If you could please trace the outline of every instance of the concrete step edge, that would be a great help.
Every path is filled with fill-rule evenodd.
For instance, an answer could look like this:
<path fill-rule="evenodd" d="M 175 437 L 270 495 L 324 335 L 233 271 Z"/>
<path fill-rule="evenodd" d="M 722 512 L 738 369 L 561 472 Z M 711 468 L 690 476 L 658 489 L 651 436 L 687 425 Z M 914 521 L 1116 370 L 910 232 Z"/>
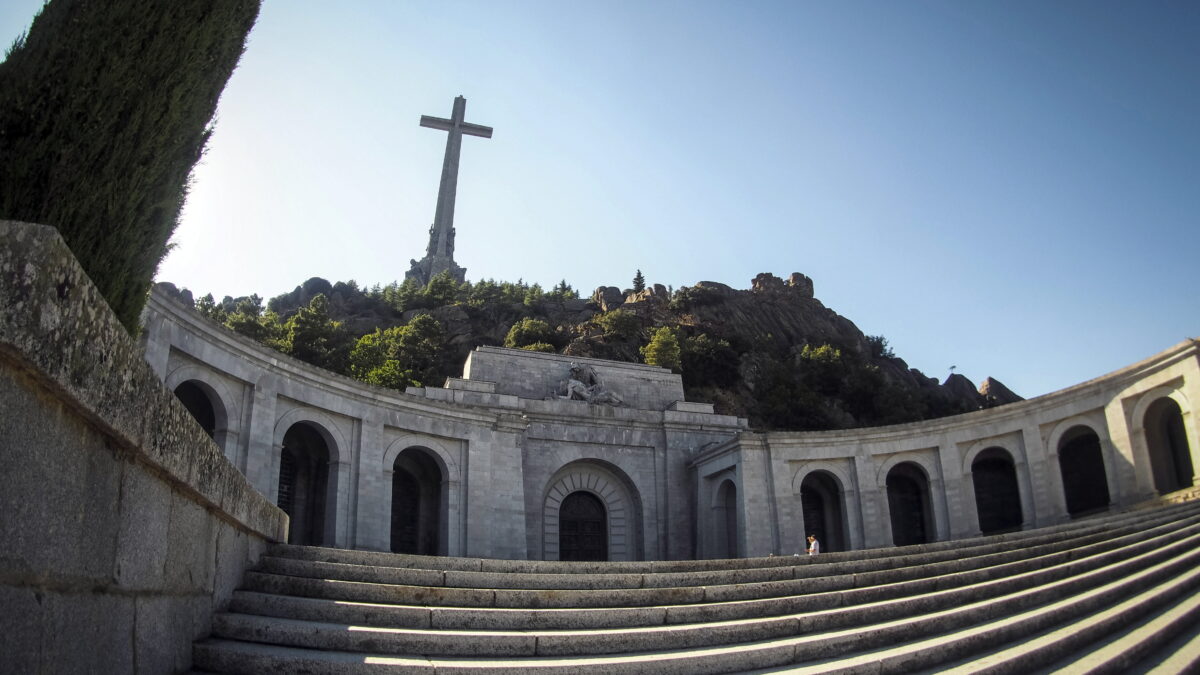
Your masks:
<path fill-rule="evenodd" d="M 336 557 L 358 557 L 376 561 L 375 565 L 412 569 L 433 569 L 463 571 L 554 573 L 574 574 L 633 573 L 662 573 L 674 571 L 700 571 L 725 568 L 731 565 L 740 568 L 750 566 L 770 567 L 796 564 L 790 556 L 707 561 L 657 561 L 581 563 L 430 556 L 278 544 L 268 549 L 271 555 L 296 559 L 313 559 L 334 562 Z M 1041 536 L 1083 528 L 1103 529 L 1120 526 L 1123 522 L 1135 522 L 1169 517 L 1173 513 L 1200 511 L 1200 502 L 1190 502 L 1149 509 L 1116 512 L 1029 530 L 999 535 L 991 535 L 905 547 L 895 547 L 823 554 L 822 558 L 832 558 L 836 562 L 911 554 L 916 551 L 964 550 L 972 547 L 996 544 L 1009 545 L 1032 536 Z M 809 558 L 801 556 L 801 565 Z"/>
<path fill-rule="evenodd" d="M 1125 673 L 1190 628 L 1200 625 L 1200 580 L 1196 585 L 1185 591 L 1181 589 L 1182 598 L 1157 612 L 1145 617 L 1134 625 L 1109 636 L 1103 643 L 1086 645 L 1067 658 L 1047 668 L 1045 672 L 1066 674 L 1083 673 L 1098 674 L 1107 673 Z M 1192 654 L 1193 659 L 1200 659 L 1200 650 Z"/>
<path fill-rule="evenodd" d="M 461 608 L 419 606 L 391 603 L 315 598 L 249 591 L 236 591 L 231 608 L 234 612 L 331 623 L 350 623 L 380 627 L 434 628 L 438 629 L 537 630 L 633 627 L 650 625 L 696 623 L 706 620 L 726 620 L 817 611 L 857 603 L 897 599 L 933 590 L 949 591 L 988 581 L 995 583 L 1023 572 L 1037 572 L 1035 576 L 1020 579 L 1012 585 L 1032 584 L 1100 566 L 1145 550 L 1156 550 L 1187 535 L 1178 529 L 1160 537 L 1082 558 L 1063 560 L 1054 564 L 1044 559 L 1034 559 L 988 568 L 952 573 L 933 578 L 869 586 L 857 585 L 850 589 L 820 590 L 802 594 L 739 600 L 695 603 L 687 605 L 656 605 L 637 607 L 512 608 L 508 607 Z M 1191 528 L 1193 534 L 1200 533 L 1200 524 Z"/>
<path fill-rule="evenodd" d="M 221 614 L 214 618 L 213 636 L 264 641 L 291 646 L 314 645 L 324 649 L 453 655 L 464 650 L 498 656 L 575 655 L 586 649 L 587 654 L 660 650 L 670 646 L 699 646 L 740 642 L 767 637 L 784 637 L 831 624 L 830 618 L 840 612 L 844 616 L 863 614 L 854 621 L 871 620 L 869 605 L 828 612 L 705 623 L 634 628 L 563 631 L 452 631 L 358 627 L 246 615 Z M 946 610 L 925 613 L 920 616 L 888 620 L 908 632 L 936 628 L 945 617 L 954 617 L 955 623 L 991 621 L 998 614 L 1048 602 L 1061 595 L 1064 587 L 1040 586 Z M 1114 565 L 1073 577 L 1072 597 L 1091 594 L 1087 583 L 1100 583 L 1105 587 L 1120 588 L 1122 593 L 1135 592 L 1147 575 L 1146 569 L 1108 580 L 1113 573 L 1135 570 L 1131 561 L 1122 561 Z M 1196 564 L 1200 555 L 1193 542 L 1184 542 L 1185 553 L 1152 565 L 1149 570 L 1162 569 L 1168 564 Z M 859 624 L 840 632 L 857 634 L 855 640 L 862 644 L 864 636 L 883 630 L 878 624 Z M 1146 561 L 1155 560 L 1156 551 L 1136 557 Z M 892 610 L 904 609 L 904 600 L 890 603 Z M 1187 556 L 1186 563 L 1177 562 Z"/>
<path fill-rule="evenodd" d="M 891 566 L 887 560 L 871 561 L 865 565 L 810 565 L 804 568 L 778 567 L 691 573 L 579 575 L 440 571 L 368 566 L 320 561 L 304 561 L 267 555 L 261 558 L 256 570 L 270 573 L 361 582 L 485 589 L 543 590 L 547 589 L 582 590 L 630 588 L 671 588 L 702 585 L 707 586 L 784 581 L 794 578 L 813 578 L 823 571 L 867 573 L 909 568 L 924 576 L 937 573 L 938 565 L 962 568 L 974 560 L 981 566 L 1000 560 L 1033 557 L 1044 551 L 1066 550 L 1099 544 L 1117 546 L 1116 540 L 1123 536 L 1139 535 L 1200 520 L 1200 513 L 1189 518 L 1148 528 L 1142 527 L 1106 531 L 1045 544 L 1014 548 L 1008 547 L 986 554 L 939 555 L 936 560 L 928 557 L 899 557 L 891 560 L 899 565 Z"/>
<path fill-rule="evenodd" d="M 522 672 L 558 673 L 577 672 L 585 665 L 601 668 L 606 672 L 726 672 L 771 667 L 793 662 L 791 647 L 809 638 L 786 638 L 717 648 L 603 657 L 546 659 L 542 658 L 498 661 L 485 659 L 420 658 L 394 659 L 379 657 L 369 664 L 362 654 L 279 647 L 210 639 L 196 644 L 196 666 L 218 672 L 293 672 L 302 671 L 340 673 L 383 672 L 390 670 L 388 661 L 403 662 L 405 668 L 458 672 L 465 669 L 474 672 Z M 945 635 L 896 647 L 890 651 L 927 652 L 934 641 L 945 641 Z M 246 666 L 244 670 L 227 670 L 211 655 L 222 650 L 233 654 L 232 662 Z M 882 653 L 872 653 L 857 659 L 878 664 Z M 722 659 L 721 654 L 734 654 L 734 659 Z M 814 669 L 810 666 L 801 670 L 789 669 L 790 673 Z M 821 672 L 827 672 L 829 668 L 821 666 Z M 1034 610 L 1045 613 L 1045 607 Z M 680 667 L 665 670 L 673 664 Z M 338 667 L 330 666 L 337 661 Z M 255 655 L 256 661 L 248 658 Z"/>
<path fill-rule="evenodd" d="M 558 591 L 431 588 L 274 575 L 257 572 L 247 572 L 242 589 L 273 594 L 381 604 L 522 609 L 571 609 L 694 605 L 733 601 L 750 601 L 835 591 L 860 592 L 869 587 L 882 596 L 888 595 L 887 587 L 919 589 L 930 584 L 950 587 L 998 573 L 1003 575 L 1018 574 L 1030 568 L 1055 567 L 1050 563 L 1077 566 L 1096 556 L 1122 555 L 1175 540 L 1200 530 L 1200 524 L 1189 524 L 1151 537 L 1152 531 L 1135 535 L 1150 537 L 1139 543 L 1127 544 L 1074 559 L 1069 555 L 1055 554 L 1051 556 L 1007 563 L 987 568 L 971 569 L 929 577 L 877 584 L 878 576 L 866 577 L 861 585 L 856 576 L 745 585 L 694 587 L 675 589 L 639 589 Z"/>

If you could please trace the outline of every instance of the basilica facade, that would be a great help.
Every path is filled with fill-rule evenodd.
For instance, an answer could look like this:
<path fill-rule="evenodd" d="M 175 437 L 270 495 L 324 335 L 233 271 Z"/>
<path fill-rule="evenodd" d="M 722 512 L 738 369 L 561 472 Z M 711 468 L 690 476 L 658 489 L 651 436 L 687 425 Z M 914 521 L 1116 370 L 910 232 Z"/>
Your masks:
<path fill-rule="evenodd" d="M 411 388 L 405 393 L 374 387 L 299 362 L 209 322 L 186 306 L 155 291 L 146 308 L 142 341 L 146 360 L 251 484 L 290 515 L 289 542 L 419 554 L 547 560 L 658 560 L 791 554 L 803 550 L 805 535 L 815 534 L 826 551 L 932 542 L 1049 525 L 1122 507 L 1195 485 L 1200 456 L 1194 405 L 1200 401 L 1200 343 L 1192 339 L 1115 373 L 1045 396 L 953 417 L 886 427 L 820 432 L 755 432 L 740 418 L 715 414 L 711 405 L 685 401 L 680 376 L 651 366 L 490 347 L 472 351 L 461 378 L 450 378 L 443 387 Z"/>

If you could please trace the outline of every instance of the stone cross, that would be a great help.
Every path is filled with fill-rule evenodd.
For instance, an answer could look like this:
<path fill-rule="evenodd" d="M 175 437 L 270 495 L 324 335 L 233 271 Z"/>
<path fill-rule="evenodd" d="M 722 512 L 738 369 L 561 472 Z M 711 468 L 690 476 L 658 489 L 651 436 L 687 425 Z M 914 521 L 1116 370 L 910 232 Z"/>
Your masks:
<path fill-rule="evenodd" d="M 420 119 L 420 126 L 449 132 L 442 171 L 434 222 L 432 229 L 429 256 L 439 258 L 453 258 L 453 221 L 462 134 L 488 138 L 492 136 L 493 128 L 464 122 L 466 99 L 460 95 L 454 99 L 451 119 L 438 118 L 422 115 Z"/>

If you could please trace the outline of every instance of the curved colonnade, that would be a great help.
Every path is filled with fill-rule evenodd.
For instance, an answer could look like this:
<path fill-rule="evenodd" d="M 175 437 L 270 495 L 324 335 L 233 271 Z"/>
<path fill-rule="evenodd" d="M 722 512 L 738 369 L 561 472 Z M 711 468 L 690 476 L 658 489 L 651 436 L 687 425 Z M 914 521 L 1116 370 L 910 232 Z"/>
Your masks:
<path fill-rule="evenodd" d="M 765 497 L 743 504 L 744 553 L 803 551 L 806 534 L 816 534 L 828 551 L 923 543 L 1048 526 L 1197 486 L 1195 467 L 1200 466 L 1193 402 L 1200 397 L 1197 342 L 1189 340 L 1140 363 L 1083 384 L 1031 400 L 952 417 L 897 426 L 826 432 L 743 434 L 695 459 L 699 484 L 716 484 L 734 475 L 743 491 Z M 704 515 L 720 507 L 714 500 L 710 509 L 700 508 L 701 551 L 717 550 L 724 525 Z"/>
<path fill-rule="evenodd" d="M 739 557 L 800 552 L 807 534 L 815 534 L 826 551 L 923 543 L 1046 526 L 1193 486 L 1200 455 L 1192 402 L 1200 400 L 1200 346 L 1190 340 L 1120 371 L 1044 397 L 949 418 L 887 427 L 828 432 L 751 432 L 741 419 L 712 414 L 710 405 L 676 402 L 661 410 L 591 405 L 582 401 L 537 399 L 504 393 L 506 384 L 452 378 L 445 389 L 383 390 L 309 366 L 214 325 L 155 291 L 147 307 L 142 338 L 147 361 L 251 483 L 291 515 L 290 543 L 437 555 L 559 560 L 623 560 Z M 671 377 L 652 367 L 614 364 L 649 382 Z M 493 358 L 535 358 L 524 353 L 482 347 Z M 539 355 L 539 364 L 570 364 L 571 358 Z M 515 388 L 527 395 L 528 381 Z"/>

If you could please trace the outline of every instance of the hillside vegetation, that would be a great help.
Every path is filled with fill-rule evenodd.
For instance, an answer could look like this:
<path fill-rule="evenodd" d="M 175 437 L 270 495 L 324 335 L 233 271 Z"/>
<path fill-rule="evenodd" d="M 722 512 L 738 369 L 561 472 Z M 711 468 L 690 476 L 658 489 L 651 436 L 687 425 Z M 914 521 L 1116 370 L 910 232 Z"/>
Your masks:
<path fill-rule="evenodd" d="M 990 378 L 982 395 L 961 375 L 952 376 L 943 386 L 893 355 L 884 337 L 864 335 L 852 322 L 827 308 L 813 296 L 811 279 L 796 273 L 787 280 L 761 273 L 747 291 L 708 281 L 674 290 L 658 285 L 647 287 L 639 270 L 632 289 L 602 287 L 584 299 L 564 280 L 548 291 L 537 284 L 485 281 L 459 284 L 442 274 L 423 288 L 409 282 L 362 288 L 352 281 L 332 283 L 316 277 L 265 303 L 257 296 L 216 300 L 210 294 L 193 301 L 191 294 L 164 283 L 163 288 L 215 322 L 301 360 L 375 385 L 403 390 L 407 386 L 440 386 L 447 376 L 458 376 L 469 351 L 482 344 L 659 365 L 681 373 L 688 400 L 712 402 L 720 413 L 747 417 L 757 429 L 819 430 L 899 423 L 955 414 L 1020 399 Z"/>

